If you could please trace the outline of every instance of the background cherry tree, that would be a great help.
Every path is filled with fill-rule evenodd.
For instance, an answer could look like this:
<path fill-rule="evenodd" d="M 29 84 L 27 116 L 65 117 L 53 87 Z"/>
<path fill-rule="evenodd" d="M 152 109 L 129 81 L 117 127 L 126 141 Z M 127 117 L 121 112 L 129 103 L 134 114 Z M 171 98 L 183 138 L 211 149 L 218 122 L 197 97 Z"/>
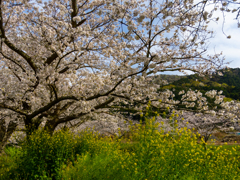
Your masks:
<path fill-rule="evenodd" d="M 174 108 L 179 102 L 189 107 L 198 105 L 198 111 L 209 111 L 208 102 L 197 92 L 184 93 L 182 102 L 172 100 L 173 91 L 157 92 L 158 85 L 149 83 L 146 79 L 155 73 L 167 71 L 181 71 L 188 70 L 201 74 L 210 73 L 223 66 L 223 59 L 219 58 L 219 54 L 206 55 L 208 39 L 212 37 L 212 32 L 207 30 L 207 24 L 212 14 L 204 11 L 206 1 L 195 3 L 191 0 L 160 1 L 150 0 L 127 0 L 123 1 L 113 0 L 69 0 L 29 1 L 25 0 L 7 1 L 0 0 L 0 60 L 1 65 L 0 74 L 0 112 L 1 124 L 5 124 L 6 118 L 15 123 L 24 123 L 28 135 L 38 128 L 42 122 L 46 121 L 45 127 L 51 134 L 59 124 L 75 122 L 80 123 L 85 121 L 85 117 L 96 116 L 101 113 L 109 113 L 109 109 L 118 109 L 122 107 L 114 105 L 118 102 L 139 103 L 141 107 L 135 107 L 134 112 L 139 113 L 147 104 L 150 99 L 153 105 L 163 109 L 169 107 Z M 209 95 L 217 99 L 216 103 L 220 104 L 222 100 L 219 95 L 210 92 Z"/>

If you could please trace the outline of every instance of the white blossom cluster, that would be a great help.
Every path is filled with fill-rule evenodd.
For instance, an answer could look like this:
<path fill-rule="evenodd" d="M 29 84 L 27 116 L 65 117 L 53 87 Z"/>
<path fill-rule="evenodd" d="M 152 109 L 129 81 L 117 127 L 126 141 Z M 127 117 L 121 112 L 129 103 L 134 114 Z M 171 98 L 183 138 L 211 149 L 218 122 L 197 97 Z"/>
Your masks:
<path fill-rule="evenodd" d="M 166 118 L 158 117 L 155 121 L 159 123 L 159 130 L 163 129 L 166 133 L 171 131 L 175 129 L 180 129 L 186 127 L 190 129 L 193 129 L 204 137 L 206 141 L 207 141 L 214 132 L 218 132 L 221 131 L 227 133 L 228 133 L 235 130 L 239 131 L 240 129 L 240 120 L 230 121 L 230 117 L 217 115 L 205 114 L 200 113 L 198 114 L 192 112 L 182 111 L 175 111 L 174 115 L 172 115 L 170 119 Z"/>

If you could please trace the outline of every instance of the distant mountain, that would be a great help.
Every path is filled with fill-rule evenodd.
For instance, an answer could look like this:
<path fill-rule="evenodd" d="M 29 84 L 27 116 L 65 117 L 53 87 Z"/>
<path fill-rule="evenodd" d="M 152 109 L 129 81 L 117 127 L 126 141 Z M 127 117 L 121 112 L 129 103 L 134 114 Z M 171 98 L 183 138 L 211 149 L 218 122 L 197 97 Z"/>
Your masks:
<path fill-rule="evenodd" d="M 238 68 L 231 68 L 227 69 L 223 69 L 219 70 L 210 76 L 206 76 L 202 77 L 196 74 L 185 76 L 168 75 L 162 76 L 162 75 L 155 79 L 159 79 L 166 80 L 170 79 L 171 80 L 170 84 L 164 86 L 163 85 L 161 89 L 168 89 L 173 90 L 174 88 L 177 95 L 178 91 L 191 89 L 194 90 L 200 90 L 203 94 L 207 91 L 212 90 L 214 89 L 219 91 L 222 90 L 224 95 L 229 98 L 239 100 L 240 98 L 240 69 Z M 156 80 L 154 81 L 158 84 Z M 218 74 L 223 74 L 221 75 Z"/>

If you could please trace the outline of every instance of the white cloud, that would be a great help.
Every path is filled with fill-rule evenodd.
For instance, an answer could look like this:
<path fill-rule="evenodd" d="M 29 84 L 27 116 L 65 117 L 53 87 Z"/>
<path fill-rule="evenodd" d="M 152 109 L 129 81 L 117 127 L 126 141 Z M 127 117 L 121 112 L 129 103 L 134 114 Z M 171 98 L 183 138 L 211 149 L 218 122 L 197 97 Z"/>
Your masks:
<path fill-rule="evenodd" d="M 229 65 L 229 67 L 234 68 L 239 68 L 240 66 L 240 30 L 237 26 L 236 14 L 230 13 L 225 13 L 225 22 L 223 26 L 223 15 L 221 11 L 216 11 L 218 12 L 215 12 L 213 17 L 219 17 L 220 19 L 218 23 L 212 22 L 209 23 L 209 29 L 214 31 L 214 33 L 215 37 L 209 40 L 210 43 L 208 51 L 209 54 L 213 54 L 214 52 L 218 53 L 223 52 L 223 56 L 225 57 L 226 61 L 232 61 Z M 227 36 L 231 35 L 231 39 L 228 39 Z"/>
<path fill-rule="evenodd" d="M 214 55 L 212 54 L 219 53 L 223 52 L 222 53 L 225 58 L 225 62 L 230 62 L 229 67 L 234 68 L 240 68 L 240 28 L 236 27 L 239 25 L 237 25 L 236 14 L 231 12 L 227 13 L 226 12 L 224 13 L 225 17 L 225 22 L 223 26 L 223 16 L 222 11 L 218 11 L 214 13 L 213 17 L 219 17 L 219 21 L 217 23 L 215 22 L 210 22 L 207 29 L 215 31 L 214 32 L 214 38 L 209 39 L 209 46 L 207 54 Z M 175 72 L 168 72 L 160 74 L 172 74 L 179 75 L 183 73 Z M 227 36 L 231 35 L 231 39 L 228 39 Z M 211 7 L 208 7 L 210 8 L 206 10 L 210 11 Z"/>

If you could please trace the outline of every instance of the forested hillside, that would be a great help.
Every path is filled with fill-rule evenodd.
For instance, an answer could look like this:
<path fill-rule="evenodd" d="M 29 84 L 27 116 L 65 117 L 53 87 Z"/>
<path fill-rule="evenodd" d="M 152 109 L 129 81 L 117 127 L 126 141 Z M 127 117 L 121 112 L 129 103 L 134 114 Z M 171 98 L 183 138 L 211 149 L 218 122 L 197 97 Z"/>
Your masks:
<path fill-rule="evenodd" d="M 228 69 L 222 69 L 211 75 L 213 76 L 207 76 L 201 77 L 197 74 L 185 76 L 179 76 L 173 75 L 172 79 L 170 75 L 166 75 L 164 76 L 162 75 L 155 79 L 163 78 L 161 79 L 166 80 L 172 80 L 169 85 L 162 86 L 161 90 L 162 89 L 171 89 L 171 90 L 175 89 L 176 92 L 183 90 L 189 90 L 187 89 L 197 90 L 197 89 L 204 93 L 207 91 L 212 90 L 214 89 L 219 91 L 221 90 L 223 91 L 223 95 L 232 99 L 240 99 L 240 69 L 238 68 L 232 68 Z"/>

